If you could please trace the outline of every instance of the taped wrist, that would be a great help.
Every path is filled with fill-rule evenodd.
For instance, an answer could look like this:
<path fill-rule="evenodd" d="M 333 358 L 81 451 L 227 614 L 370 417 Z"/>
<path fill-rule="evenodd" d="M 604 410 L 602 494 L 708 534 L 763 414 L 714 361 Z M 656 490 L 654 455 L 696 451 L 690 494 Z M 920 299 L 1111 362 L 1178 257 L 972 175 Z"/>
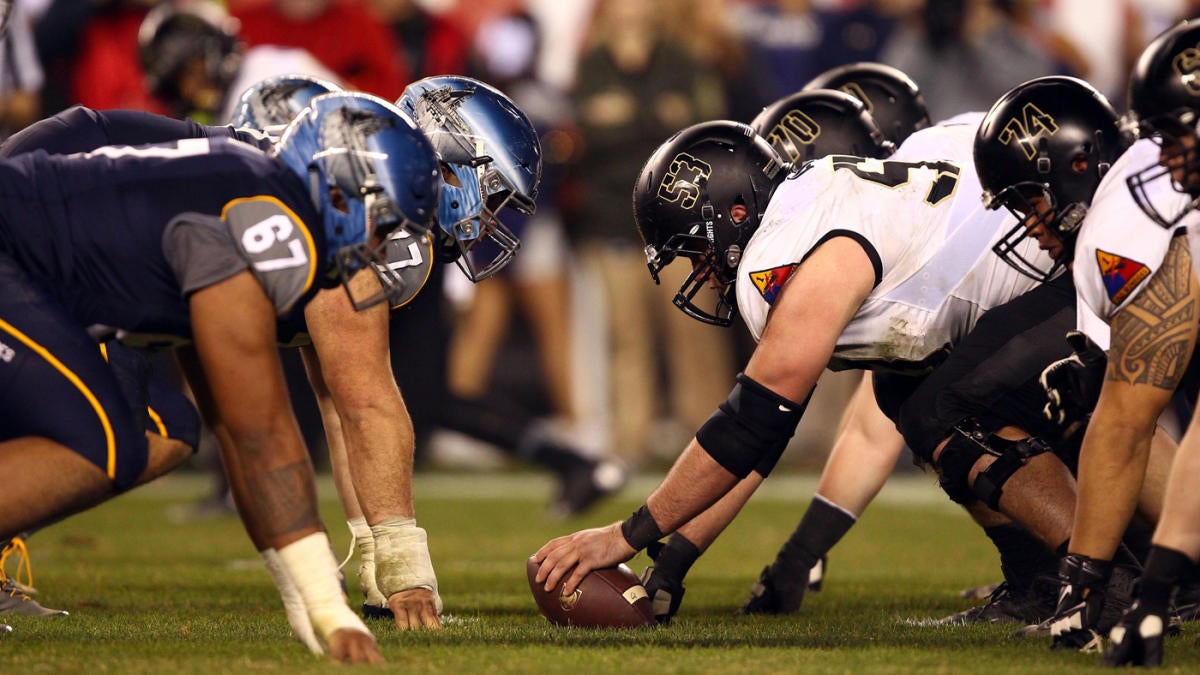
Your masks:
<path fill-rule="evenodd" d="M 396 593 L 417 588 L 422 588 L 432 591 L 436 598 L 437 612 L 441 612 L 442 606 L 436 577 L 429 554 L 425 529 L 416 526 L 415 518 L 393 518 L 371 526 L 375 544 L 375 580 L 383 597 L 387 598 Z"/>
<path fill-rule="evenodd" d="M 769 473 L 787 445 L 808 403 L 798 404 L 780 396 L 743 373 L 738 373 L 736 384 L 728 398 L 697 432 L 696 439 L 708 454 L 726 470 L 741 479 L 757 468 Z"/>
<path fill-rule="evenodd" d="M 621 531 L 625 540 L 635 551 L 639 551 L 662 538 L 664 534 L 650 513 L 647 505 L 643 505 L 621 524 Z"/>
<path fill-rule="evenodd" d="M 325 652 L 316 636 L 303 599 L 296 585 L 289 576 L 277 551 L 273 547 L 260 552 L 266 567 L 280 593 L 289 623 L 295 636 L 314 654 L 320 655 Z"/>
<path fill-rule="evenodd" d="M 387 608 L 386 598 L 381 593 L 376 582 L 375 543 L 373 534 L 370 527 L 363 517 L 346 521 L 351 531 L 360 560 L 357 574 L 361 591 L 364 597 L 366 604 L 382 608 Z"/>
<path fill-rule="evenodd" d="M 370 635 L 370 631 L 358 616 L 347 606 L 337 574 L 337 562 L 333 555 L 327 535 L 323 532 L 315 532 L 279 549 L 278 554 L 283 568 L 294 583 L 304 601 L 313 628 L 317 636 L 327 643 L 330 636 L 339 629 L 355 630 Z"/>

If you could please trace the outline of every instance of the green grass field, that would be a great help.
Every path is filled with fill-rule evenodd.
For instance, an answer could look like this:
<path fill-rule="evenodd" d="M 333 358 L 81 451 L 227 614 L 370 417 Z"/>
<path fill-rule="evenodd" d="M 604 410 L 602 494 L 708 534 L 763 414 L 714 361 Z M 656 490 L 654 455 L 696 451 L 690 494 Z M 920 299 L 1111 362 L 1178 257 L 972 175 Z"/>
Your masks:
<path fill-rule="evenodd" d="M 794 527 L 815 486 L 811 477 L 774 477 L 691 573 L 683 609 L 672 628 L 629 632 L 555 629 L 538 614 L 525 581 L 525 557 L 552 536 L 622 518 L 638 505 L 655 480 L 634 480 L 620 495 L 581 519 L 553 523 L 542 517 L 551 482 L 539 475 L 509 474 L 420 474 L 417 482 L 419 521 L 427 530 L 447 612 L 447 630 L 399 633 L 389 624 L 373 623 L 390 671 L 450 673 L 777 673 L 943 672 L 1054 673 L 1100 669 L 1096 656 L 1049 651 L 1045 641 L 1013 637 L 1009 626 L 939 627 L 929 621 L 965 607 L 959 589 L 998 580 L 998 565 L 987 541 L 925 476 L 897 477 L 833 554 L 825 590 L 809 596 L 797 617 L 733 617 L 759 571 Z M 168 478 L 34 536 L 29 544 L 41 602 L 72 610 L 67 618 L 6 617 L 16 631 L 0 640 L 0 673 L 121 672 L 151 673 L 312 672 L 341 669 L 310 656 L 291 636 L 275 590 L 236 518 L 175 525 L 165 516 L 169 506 L 190 503 L 204 491 L 201 478 L 183 475 Z M 1197 672 L 1200 663 L 1194 625 L 1168 644 L 1167 672 Z M 344 551 L 349 539 L 327 479 L 321 487 L 325 517 L 336 545 Z M 630 563 L 639 572 L 647 561 L 639 556 Z"/>

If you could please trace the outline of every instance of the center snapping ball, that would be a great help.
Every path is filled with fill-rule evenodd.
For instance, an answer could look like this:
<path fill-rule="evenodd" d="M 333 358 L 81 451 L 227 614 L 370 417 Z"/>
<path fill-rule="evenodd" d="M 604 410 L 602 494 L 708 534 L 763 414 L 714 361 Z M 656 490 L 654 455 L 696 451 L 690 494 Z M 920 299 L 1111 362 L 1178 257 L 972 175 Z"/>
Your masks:
<path fill-rule="evenodd" d="M 533 596 L 542 614 L 555 625 L 589 628 L 632 628 L 656 626 L 649 596 L 637 576 L 625 565 L 594 570 L 586 575 L 575 591 L 569 596 L 561 594 L 565 582 L 561 582 L 553 592 L 547 592 L 535 579 L 540 565 L 531 558 L 527 559 L 527 576 Z"/>

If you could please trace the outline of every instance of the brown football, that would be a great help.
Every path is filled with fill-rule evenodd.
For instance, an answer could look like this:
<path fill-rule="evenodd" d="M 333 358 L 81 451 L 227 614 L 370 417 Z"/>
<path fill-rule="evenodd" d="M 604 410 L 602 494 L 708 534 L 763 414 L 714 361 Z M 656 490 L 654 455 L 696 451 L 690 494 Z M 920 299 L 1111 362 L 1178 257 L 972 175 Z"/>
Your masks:
<path fill-rule="evenodd" d="M 594 570 L 586 576 L 571 596 L 562 596 L 562 581 L 553 592 L 548 592 L 534 580 L 540 566 L 532 557 L 527 560 L 527 574 L 532 594 L 543 615 L 555 625 L 591 628 L 636 628 L 656 625 L 650 600 L 638 577 L 625 565 Z"/>

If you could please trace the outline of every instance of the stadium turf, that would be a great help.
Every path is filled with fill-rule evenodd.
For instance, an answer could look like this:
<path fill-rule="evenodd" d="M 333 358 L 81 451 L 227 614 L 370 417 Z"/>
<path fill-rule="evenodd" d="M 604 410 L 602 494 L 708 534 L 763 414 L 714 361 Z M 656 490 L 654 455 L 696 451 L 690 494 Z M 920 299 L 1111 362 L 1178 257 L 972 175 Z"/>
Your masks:
<path fill-rule="evenodd" d="M 832 555 L 824 591 L 808 596 L 801 614 L 791 617 L 736 617 L 731 614 L 799 518 L 815 486 L 812 477 L 775 476 L 690 574 L 683 609 L 673 628 L 631 632 L 553 628 L 537 612 L 526 585 L 524 559 L 549 537 L 622 518 L 639 505 L 654 478 L 639 479 L 586 517 L 555 523 L 542 515 L 552 484 L 542 476 L 507 473 L 490 475 L 430 473 L 417 477 L 419 522 L 429 531 L 431 550 L 446 607 L 446 631 L 399 633 L 388 623 L 372 623 L 389 664 L 383 669 L 409 673 L 803 673 L 1049 673 L 1097 671 L 1096 656 L 1049 651 L 1046 640 L 1012 637 L 1010 625 L 947 627 L 930 625 L 933 619 L 967 607 L 958 590 L 998 580 L 997 560 L 983 536 L 938 491 L 928 476 L 897 477 Z M 72 611 L 66 618 L 1 617 L 15 632 L 0 639 L 0 673 L 68 672 L 165 673 L 318 672 L 335 669 L 292 640 L 278 598 L 254 550 L 234 517 L 176 525 L 167 516 L 169 507 L 189 504 L 203 493 L 203 478 L 178 474 L 33 536 L 29 543 L 39 602 Z M 1200 666 L 1195 624 L 1168 642 L 1165 672 L 1195 672 Z M 350 541 L 327 479 L 321 489 L 324 514 L 336 546 L 343 552 Z M 639 556 L 629 564 L 639 572 L 647 562 Z M 359 601 L 351 566 L 351 597 Z"/>

